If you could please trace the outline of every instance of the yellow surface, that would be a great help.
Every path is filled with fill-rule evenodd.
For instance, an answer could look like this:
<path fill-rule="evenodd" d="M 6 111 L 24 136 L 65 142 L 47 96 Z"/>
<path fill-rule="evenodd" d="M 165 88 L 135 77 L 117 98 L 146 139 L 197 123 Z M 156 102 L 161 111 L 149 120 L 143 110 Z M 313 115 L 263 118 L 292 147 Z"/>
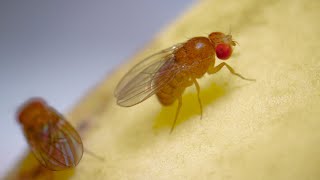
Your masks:
<path fill-rule="evenodd" d="M 72 124 L 81 124 L 85 119 L 87 127 L 82 132 L 85 147 L 104 157 L 106 161 L 102 162 L 86 154 L 75 170 L 53 173 L 52 177 L 56 179 L 206 179 L 300 179 L 320 179 L 320 29 L 320 1 L 316 0 L 249 0 L 233 1 L 229 0 L 213 1 L 199 1 L 199 2 L 160 34 L 156 38 L 146 49 L 91 91 L 74 109 L 68 116 Z M 238 72 L 247 77 L 257 79 L 256 83 L 244 81 L 232 75 L 225 69 L 214 75 L 204 77 L 200 80 L 201 96 L 204 106 L 203 120 L 199 120 L 199 110 L 194 87 L 189 88 L 183 98 L 183 105 L 178 125 L 171 135 L 169 131 L 176 107 L 162 107 L 155 97 L 131 108 L 118 107 L 113 96 L 113 91 L 118 81 L 132 65 L 140 61 L 143 57 L 193 36 L 204 36 L 213 31 L 228 32 L 230 26 L 235 39 L 240 45 L 235 48 L 234 55 L 228 62 Z M 37 163 L 31 155 L 20 163 L 8 178 L 15 178 L 22 172 L 29 172 Z M 48 177 L 48 175 L 35 175 L 41 177 Z"/>

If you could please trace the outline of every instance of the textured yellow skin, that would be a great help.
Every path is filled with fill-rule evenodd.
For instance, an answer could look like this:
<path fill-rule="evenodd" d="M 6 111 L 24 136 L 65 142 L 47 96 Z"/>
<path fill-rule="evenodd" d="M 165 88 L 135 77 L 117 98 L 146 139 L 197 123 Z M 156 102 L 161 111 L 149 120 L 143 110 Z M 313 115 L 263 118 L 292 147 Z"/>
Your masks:
<path fill-rule="evenodd" d="M 148 50 L 142 52 L 95 88 L 68 114 L 69 120 L 75 126 L 88 119 L 83 135 L 83 145 L 106 159 L 102 162 L 85 154 L 77 167 L 73 171 L 53 172 L 53 179 L 227 179 L 280 179 L 320 179 L 320 70 L 320 36 L 319 13 L 320 1 L 315 0 L 297 1 L 286 0 L 280 1 L 259 0 L 223 1 L 206 1 L 199 2 L 165 30 L 149 45 Z M 133 107 L 125 108 L 117 106 L 112 92 L 120 78 L 135 64 L 148 55 L 176 43 L 185 41 L 187 37 L 192 37 L 216 31 L 227 32 L 230 25 L 232 29 L 232 35 L 240 45 L 235 47 L 232 58 L 227 62 L 243 75 L 257 79 L 254 83 L 244 81 L 224 70 L 212 76 L 208 76 L 199 80 L 202 89 L 200 94 L 203 104 L 203 118 L 199 121 L 199 110 L 194 87 L 189 87 L 183 97 L 183 105 L 176 128 L 173 133 L 169 134 L 172 118 L 177 106 L 162 107 L 154 97 Z M 28 154 L 8 175 L 7 179 L 15 179 L 20 169 L 27 171 L 35 167 L 38 162 Z"/>

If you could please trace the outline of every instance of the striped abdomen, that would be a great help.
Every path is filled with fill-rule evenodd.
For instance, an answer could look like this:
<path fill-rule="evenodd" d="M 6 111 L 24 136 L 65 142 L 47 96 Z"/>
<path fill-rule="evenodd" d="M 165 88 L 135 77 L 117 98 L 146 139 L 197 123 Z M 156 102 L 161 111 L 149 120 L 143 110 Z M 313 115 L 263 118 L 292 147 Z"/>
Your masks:
<path fill-rule="evenodd" d="M 166 84 L 158 90 L 156 94 L 161 104 L 166 105 L 170 105 L 182 94 L 186 87 L 187 87 L 193 84 L 191 83 L 193 82 L 189 81 L 189 75 L 184 72 L 180 72 L 176 74 L 169 74 L 174 77 L 173 78 L 173 79 Z M 158 77 L 157 79 L 158 81 L 163 77 Z"/>

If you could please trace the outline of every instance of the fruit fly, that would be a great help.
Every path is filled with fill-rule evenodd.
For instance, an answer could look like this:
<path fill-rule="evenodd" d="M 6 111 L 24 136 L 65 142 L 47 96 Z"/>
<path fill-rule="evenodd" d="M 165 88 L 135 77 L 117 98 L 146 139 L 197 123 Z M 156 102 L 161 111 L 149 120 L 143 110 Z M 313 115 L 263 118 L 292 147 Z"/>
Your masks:
<path fill-rule="evenodd" d="M 197 90 L 197 94 L 202 118 L 202 106 L 199 94 L 200 94 L 200 87 L 197 81 L 200 78 L 206 73 L 213 74 L 221 70 L 221 68 L 225 66 L 233 74 L 245 80 L 253 80 L 244 77 L 238 73 L 237 74 L 231 66 L 224 62 L 221 63 L 215 67 L 215 56 L 222 60 L 228 60 L 231 56 L 233 51 L 232 47 L 236 45 L 236 41 L 233 40 L 230 34 L 226 35 L 220 32 L 213 32 L 207 37 L 194 37 L 183 43 L 179 43 L 152 55 L 148 57 L 133 67 L 121 80 L 117 86 L 114 93 L 117 100 L 117 104 L 121 106 L 128 107 L 135 105 L 142 102 L 155 94 L 162 105 L 167 106 L 172 104 L 178 99 L 178 105 L 170 133 L 172 132 L 175 126 L 182 104 L 182 94 L 186 88 L 194 84 Z"/>
<path fill-rule="evenodd" d="M 84 151 L 81 138 L 75 129 L 66 121 L 64 117 L 51 107 L 41 98 L 31 98 L 20 107 L 17 114 L 17 120 L 22 125 L 23 131 L 28 143 L 30 146 L 33 153 L 43 167 L 52 170 L 63 170 L 74 167 L 80 162 Z"/>

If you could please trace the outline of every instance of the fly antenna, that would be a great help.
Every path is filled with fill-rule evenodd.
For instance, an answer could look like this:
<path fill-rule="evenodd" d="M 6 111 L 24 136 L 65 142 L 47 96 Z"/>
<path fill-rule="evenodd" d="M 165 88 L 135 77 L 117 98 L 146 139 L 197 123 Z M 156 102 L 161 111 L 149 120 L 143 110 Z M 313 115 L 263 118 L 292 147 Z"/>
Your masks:
<path fill-rule="evenodd" d="M 229 23 L 229 30 L 228 35 L 231 35 L 232 31 L 231 25 Z"/>

